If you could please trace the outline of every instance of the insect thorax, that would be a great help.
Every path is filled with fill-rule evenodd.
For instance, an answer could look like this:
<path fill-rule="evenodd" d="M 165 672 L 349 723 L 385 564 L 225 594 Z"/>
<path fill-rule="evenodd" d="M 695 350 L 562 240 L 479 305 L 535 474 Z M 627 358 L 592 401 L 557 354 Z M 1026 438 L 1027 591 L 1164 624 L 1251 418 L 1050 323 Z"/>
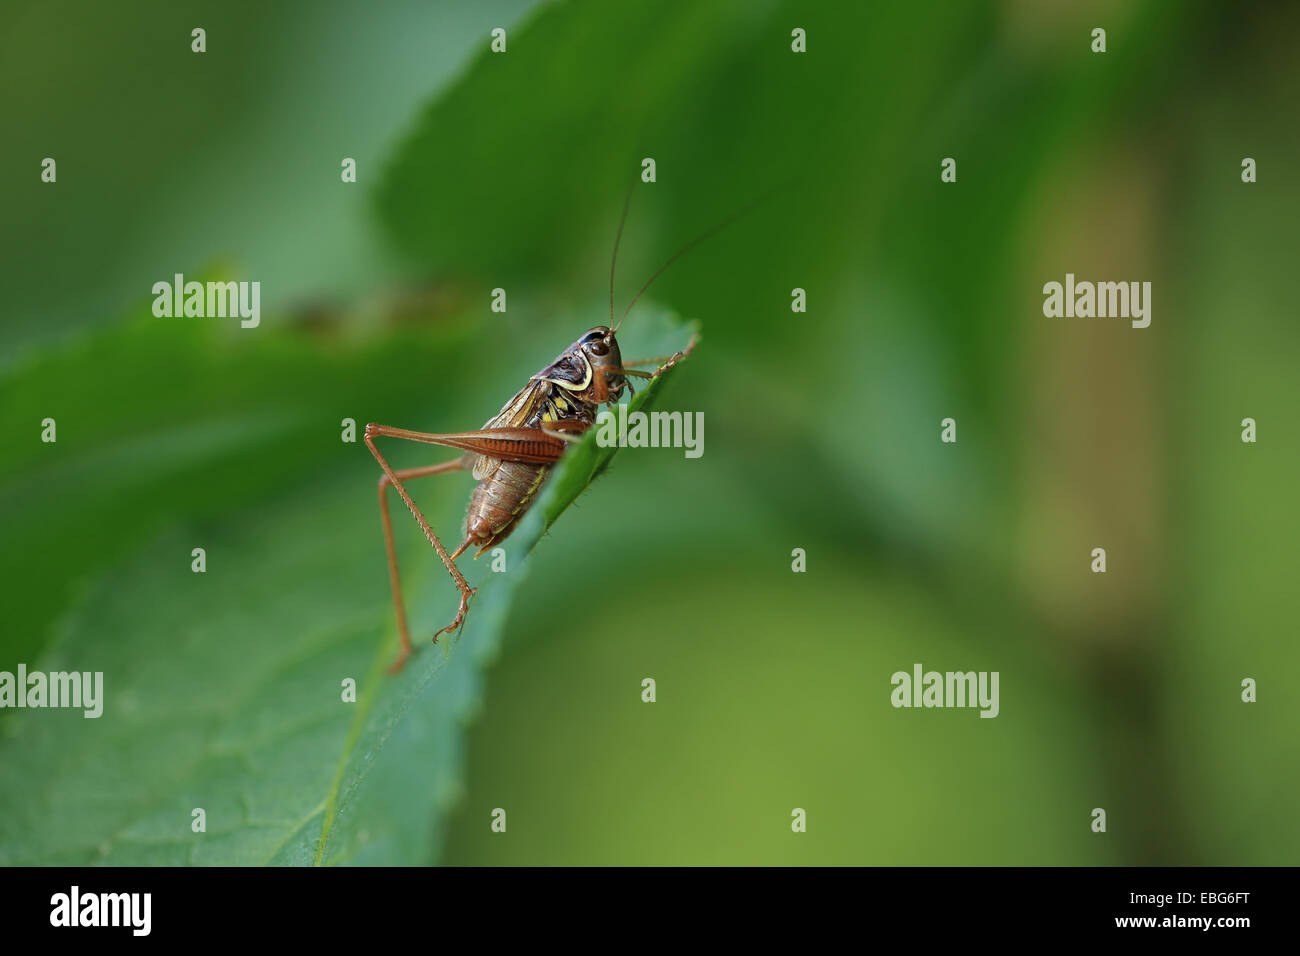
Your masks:
<path fill-rule="evenodd" d="M 538 410 L 529 422 L 527 427 L 540 427 L 541 423 L 546 422 L 578 420 L 594 424 L 597 410 L 596 406 L 576 398 L 572 392 L 554 383 L 547 383 L 549 387 L 548 391 Z"/>

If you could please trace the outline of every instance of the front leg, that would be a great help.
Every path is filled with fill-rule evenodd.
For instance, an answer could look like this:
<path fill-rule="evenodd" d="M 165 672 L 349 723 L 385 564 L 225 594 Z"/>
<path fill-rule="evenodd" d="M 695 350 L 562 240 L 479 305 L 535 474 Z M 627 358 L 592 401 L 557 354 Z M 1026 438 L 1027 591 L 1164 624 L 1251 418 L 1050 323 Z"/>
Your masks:
<path fill-rule="evenodd" d="M 694 350 L 698 342 L 698 334 L 693 333 L 686 349 L 677 352 L 670 356 L 649 358 L 623 363 L 624 367 L 622 371 L 626 374 L 631 374 L 644 378 L 655 378 L 691 354 Z M 631 371 L 633 367 L 655 364 L 659 363 L 654 373 L 646 373 Z"/>

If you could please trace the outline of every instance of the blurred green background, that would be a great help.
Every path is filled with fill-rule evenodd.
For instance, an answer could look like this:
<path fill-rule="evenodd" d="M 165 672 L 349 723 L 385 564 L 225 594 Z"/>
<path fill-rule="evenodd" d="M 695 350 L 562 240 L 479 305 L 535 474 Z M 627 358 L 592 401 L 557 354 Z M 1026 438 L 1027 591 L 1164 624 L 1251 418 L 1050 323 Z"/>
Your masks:
<path fill-rule="evenodd" d="M 1299 863 L 1295 544 L 1300 528 L 1294 269 L 1298 9 L 1285 3 L 527 3 L 11 3 L 0 42 L 3 322 L 0 326 L 0 579 L 5 592 L 0 668 L 104 670 L 107 704 L 99 721 L 64 711 L 0 712 L 0 863 L 1289 864 Z M 761 194 L 771 199 L 666 272 L 651 298 L 701 325 L 703 344 L 662 389 L 661 406 L 705 412 L 705 455 L 629 449 L 505 576 L 467 564 L 484 589 L 460 639 L 431 649 L 426 637 L 452 617 L 455 591 L 398 502 L 394 514 L 419 655 L 398 679 L 382 674 L 396 647 L 369 453 L 339 439 L 344 417 L 436 432 L 475 428 L 569 341 L 604 318 L 609 253 L 624 191 L 650 155 L 658 181 L 636 186 L 619 265 L 620 306 L 668 254 Z M 261 281 L 263 324 L 152 317 L 150 286 L 175 274 Z M 919 662 L 928 669 L 999 671 L 1001 715 L 890 707 L 890 674 Z M 1043 318 L 1041 288 L 1064 276 L 1153 282 L 1153 323 Z M 453 538 L 472 484 L 458 475 L 417 486 L 434 526 Z M 389 444 L 398 468 L 450 457 Z M 1106 547 L 1109 573 L 1090 574 L 1091 548 Z M 191 548 L 207 549 L 208 573 L 190 573 Z M 505 315 L 488 310 L 493 287 L 509 290 Z M 358 183 L 340 182 L 341 158 L 357 159 Z M 958 443 L 939 443 L 939 422 L 957 420 Z M 488 52 L 494 27 L 508 30 L 507 53 Z M 1259 681 L 1258 703 L 1239 701 L 1244 677 Z M 808 313 L 790 312 L 792 288 L 807 289 Z M 1245 416 L 1258 421 L 1258 444 L 1239 441 Z M 1089 52 L 1095 26 L 1108 29 L 1106 54 Z M 1090 832 L 1092 808 L 1107 809 L 1108 832 Z M 58 183 L 39 181 L 45 156 L 57 159 Z M 1244 156 L 1258 161 L 1259 182 L 1241 183 Z M 207 30 L 207 53 L 190 52 L 192 28 Z M 358 680 L 358 703 L 339 700 L 346 676 Z M 808 53 L 790 52 L 792 28 L 806 30 Z M 39 441 L 45 417 L 57 419 L 57 444 Z M 790 832 L 794 807 L 808 811 L 808 832 Z M 952 156 L 959 179 L 940 183 L 940 160 Z M 790 572 L 794 547 L 807 549 L 807 573 Z M 657 680 L 657 702 L 641 702 L 642 678 Z M 507 833 L 490 831 L 493 809 L 508 811 Z"/>

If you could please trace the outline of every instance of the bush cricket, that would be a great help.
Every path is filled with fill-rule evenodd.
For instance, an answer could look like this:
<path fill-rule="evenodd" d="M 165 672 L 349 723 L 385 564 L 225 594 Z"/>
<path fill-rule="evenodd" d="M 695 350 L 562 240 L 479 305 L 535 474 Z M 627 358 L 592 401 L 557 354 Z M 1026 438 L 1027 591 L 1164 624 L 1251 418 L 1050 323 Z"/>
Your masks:
<path fill-rule="evenodd" d="M 388 506 L 387 487 L 394 486 L 461 592 L 459 609 L 453 621 L 435 633 L 432 641 L 463 626 L 475 588 L 471 588 L 454 562 L 469 548 L 478 547 L 475 557 L 507 538 L 535 501 L 545 479 L 566 448 L 594 425 L 600 404 L 615 403 L 631 388 L 628 378 L 654 379 L 689 354 L 697 343 L 694 335 L 685 349 L 670 356 L 623 362 L 616 334 L 641 295 L 679 257 L 741 216 L 745 209 L 683 246 L 652 275 L 631 300 L 618 323 L 614 324 L 614 280 L 618 249 L 631 197 L 629 189 L 616 235 L 610 270 L 610 326 L 593 327 L 536 374 L 480 430 L 452 433 L 427 433 L 375 424 L 366 425 L 364 440 L 383 470 L 377 487 L 401 649 L 389 672 L 400 672 L 412 650 Z M 449 553 L 408 493 L 404 481 L 467 469 L 478 483 L 471 495 L 464 527 L 464 539 L 454 552 Z M 447 446 L 464 452 L 450 462 L 395 471 L 374 444 L 380 436 Z M 641 371 L 637 366 L 656 366 L 654 371 Z"/>

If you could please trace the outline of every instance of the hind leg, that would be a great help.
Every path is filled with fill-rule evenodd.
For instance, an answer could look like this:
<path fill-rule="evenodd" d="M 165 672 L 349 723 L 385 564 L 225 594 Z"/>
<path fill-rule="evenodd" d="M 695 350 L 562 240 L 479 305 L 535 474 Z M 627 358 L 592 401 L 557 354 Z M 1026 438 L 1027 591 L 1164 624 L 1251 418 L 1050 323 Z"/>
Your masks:
<path fill-rule="evenodd" d="M 401 643 L 398 656 L 389 669 L 393 674 L 401 670 L 412 651 L 412 646 L 403 598 L 392 526 L 388 505 L 387 489 L 390 484 L 395 487 L 444 562 L 461 592 L 461 607 L 454 626 L 458 626 L 463 621 L 469 598 L 473 593 L 447 553 L 410 497 L 402 482 L 406 480 L 464 469 L 461 457 L 439 465 L 396 471 L 390 467 L 367 437 L 366 442 L 385 470 L 378 483 L 378 492 L 382 523 L 385 537 L 390 581 Z M 435 642 L 443 630 L 434 635 Z"/>

